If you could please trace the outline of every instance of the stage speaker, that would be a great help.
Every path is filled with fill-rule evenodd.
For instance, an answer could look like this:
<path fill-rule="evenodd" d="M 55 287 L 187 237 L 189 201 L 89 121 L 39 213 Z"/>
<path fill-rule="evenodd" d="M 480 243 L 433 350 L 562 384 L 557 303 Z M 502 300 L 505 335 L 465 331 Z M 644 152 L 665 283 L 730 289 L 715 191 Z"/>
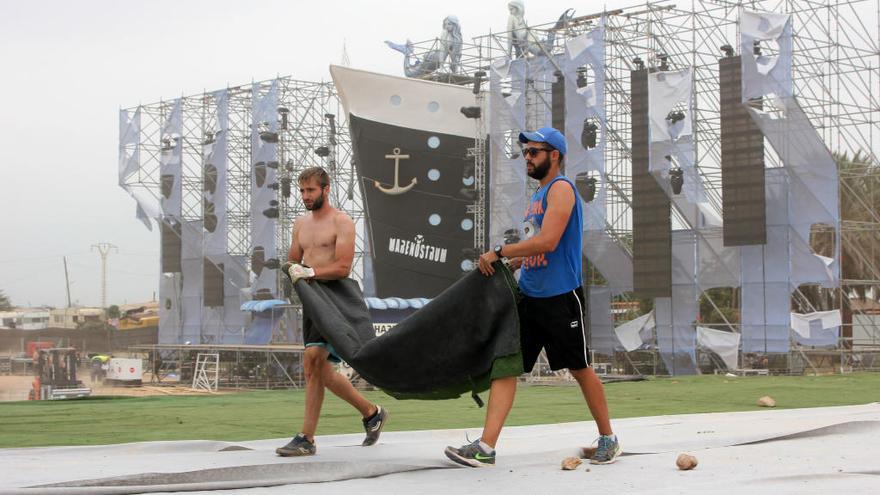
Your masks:
<path fill-rule="evenodd" d="M 721 138 L 722 209 L 723 219 L 723 238 L 725 246 L 761 245 L 766 244 L 766 217 L 764 143 L 762 132 L 752 119 L 742 102 L 742 80 L 740 56 L 730 56 L 719 59 Z M 760 108 L 760 100 L 749 104 Z"/>
<path fill-rule="evenodd" d="M 161 221 L 161 245 L 162 249 L 161 256 L 161 265 L 163 273 L 179 273 L 182 271 L 181 266 L 181 255 L 182 245 L 181 238 L 182 232 L 180 223 L 170 224 L 166 221 Z"/>
<path fill-rule="evenodd" d="M 565 133 L 565 80 L 561 72 L 555 71 L 556 81 L 552 83 L 551 90 L 551 114 L 552 126 L 558 130 L 564 135 Z"/>
<path fill-rule="evenodd" d="M 671 297 L 672 266 L 671 261 L 671 207 L 669 198 L 649 170 L 649 125 L 648 114 L 649 102 L 647 69 L 640 69 L 631 72 L 631 120 L 632 162 L 633 266 L 634 290 L 639 297 L 651 298 L 658 297 Z"/>
<path fill-rule="evenodd" d="M 203 272 L 203 294 L 204 306 L 209 307 L 224 307 L 224 263 L 216 264 L 205 258 Z"/>

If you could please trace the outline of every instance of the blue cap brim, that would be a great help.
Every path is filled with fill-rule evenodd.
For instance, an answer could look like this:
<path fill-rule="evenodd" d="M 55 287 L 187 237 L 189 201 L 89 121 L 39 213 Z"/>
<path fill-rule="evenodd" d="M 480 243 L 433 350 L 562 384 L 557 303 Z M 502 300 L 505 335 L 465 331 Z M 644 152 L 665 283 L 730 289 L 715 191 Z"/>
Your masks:
<path fill-rule="evenodd" d="M 532 142 L 546 142 L 545 138 L 540 135 L 536 132 L 521 132 L 519 135 L 519 142 L 523 143 Z"/>

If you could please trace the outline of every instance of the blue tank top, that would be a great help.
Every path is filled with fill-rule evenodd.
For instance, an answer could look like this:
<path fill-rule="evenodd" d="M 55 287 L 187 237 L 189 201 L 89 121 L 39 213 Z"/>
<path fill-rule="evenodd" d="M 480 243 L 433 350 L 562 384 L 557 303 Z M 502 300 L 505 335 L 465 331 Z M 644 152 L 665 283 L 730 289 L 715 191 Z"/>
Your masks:
<path fill-rule="evenodd" d="M 525 222 L 536 227 L 536 233 L 540 231 L 547 206 L 547 193 L 555 182 L 561 180 L 569 184 L 574 192 L 575 203 L 565 229 L 555 250 L 544 254 L 526 257 L 523 261 L 519 282 L 520 288 L 525 295 L 532 297 L 551 297 L 568 292 L 582 285 L 582 204 L 574 184 L 567 177 L 560 175 L 544 186 L 540 188 L 532 195 L 525 217 Z"/>

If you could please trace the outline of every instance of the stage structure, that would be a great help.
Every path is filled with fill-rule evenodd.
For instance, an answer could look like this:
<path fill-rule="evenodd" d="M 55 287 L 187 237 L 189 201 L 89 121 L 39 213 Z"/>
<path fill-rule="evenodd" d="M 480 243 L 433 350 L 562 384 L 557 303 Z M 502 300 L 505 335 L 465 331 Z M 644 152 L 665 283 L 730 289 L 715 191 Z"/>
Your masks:
<path fill-rule="evenodd" d="M 119 185 L 135 198 L 137 216 L 148 228 L 158 225 L 161 241 L 160 318 L 160 344 L 266 344 L 270 342 L 293 342 L 297 337 L 297 311 L 284 311 L 291 289 L 278 268 L 287 258 L 293 219 L 306 212 L 299 198 L 296 177 L 306 167 L 322 166 L 331 174 L 331 202 L 354 219 L 357 231 L 353 277 L 363 283 L 364 273 L 365 229 L 361 193 L 355 178 L 347 122 L 333 85 L 282 77 L 120 110 Z"/>
<path fill-rule="evenodd" d="M 520 222 L 527 192 L 535 186 L 525 175 L 515 138 L 519 131 L 552 124 L 564 130 L 570 146 L 565 173 L 574 180 L 586 205 L 585 255 L 589 261 L 592 347 L 606 359 L 616 356 L 628 370 L 684 374 L 709 366 L 732 368 L 769 367 L 784 372 L 859 365 L 854 351 L 876 351 L 880 329 L 866 314 L 853 326 L 854 295 L 880 295 L 877 247 L 880 242 L 880 219 L 876 195 L 880 168 L 875 151 L 880 143 L 880 62 L 877 58 L 879 1 L 872 0 L 836 2 L 758 1 L 743 5 L 723 0 L 654 2 L 588 15 L 563 15 L 553 23 L 529 26 L 520 15 L 511 31 L 480 36 L 464 42 L 456 72 L 438 70 L 418 77 L 474 87 L 477 73 L 488 72 L 488 110 L 481 116 L 488 130 L 487 184 L 489 245 L 528 236 Z M 628 351 L 650 350 L 625 353 L 611 315 L 611 303 L 637 299 L 653 308 L 647 321 L 624 328 Z M 412 44 L 411 58 L 426 54 L 431 42 Z"/>

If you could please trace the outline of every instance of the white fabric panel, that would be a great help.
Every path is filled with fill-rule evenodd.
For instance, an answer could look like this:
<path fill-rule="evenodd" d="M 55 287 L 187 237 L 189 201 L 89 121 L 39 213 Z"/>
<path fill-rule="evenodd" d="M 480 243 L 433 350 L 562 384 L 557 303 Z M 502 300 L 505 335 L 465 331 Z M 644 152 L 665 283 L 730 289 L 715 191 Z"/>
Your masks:
<path fill-rule="evenodd" d="M 608 288 L 598 287 L 589 287 L 589 298 L 590 338 L 590 348 L 597 352 L 608 355 L 612 354 L 617 342 L 614 331 L 611 313 L 611 304 L 612 290 Z"/>
<path fill-rule="evenodd" d="M 838 180 L 836 163 L 824 143 L 794 98 L 775 98 L 780 114 L 771 109 L 763 110 L 750 109 L 751 115 L 780 157 L 788 176 L 788 188 L 786 209 L 791 230 L 790 245 L 792 266 L 791 277 L 793 286 L 803 283 L 819 283 L 826 287 L 835 287 L 839 282 L 839 266 L 837 262 L 813 253 L 809 245 L 811 226 L 815 224 L 825 224 L 839 231 Z"/>
<path fill-rule="evenodd" d="M 811 322 L 813 327 L 810 333 L 810 337 L 804 337 L 799 334 L 795 333 L 794 337 L 797 343 L 801 345 L 816 347 L 837 347 L 840 336 L 840 327 L 821 328 L 821 322 L 817 321 Z"/>
<path fill-rule="evenodd" d="M 693 285 L 695 281 L 695 256 L 696 236 L 693 231 L 677 230 L 672 233 L 672 285 Z"/>
<path fill-rule="evenodd" d="M 697 326 L 697 342 L 699 346 L 709 349 L 719 356 L 725 364 L 727 369 L 738 369 L 738 354 L 740 339 L 740 335 L 735 332 L 730 332 L 717 330 L 705 327 Z"/>
<path fill-rule="evenodd" d="M 201 221 L 185 221 L 182 226 L 182 243 L 181 256 L 182 278 L 181 306 L 182 328 L 182 342 L 203 343 L 201 335 L 202 331 L 201 325 L 203 289 L 203 229 Z"/>
<path fill-rule="evenodd" d="M 226 253 L 227 237 L 227 216 L 226 212 L 227 180 L 228 108 L 228 93 L 226 89 L 213 93 L 216 105 L 216 111 L 217 128 L 214 142 L 203 146 L 204 167 L 212 166 L 216 173 L 216 185 L 213 193 L 205 186 L 203 194 L 205 203 L 213 204 L 213 214 L 216 218 L 216 226 L 212 232 L 207 230 L 207 224 L 205 235 L 205 254 L 210 255 L 222 255 Z"/>
<path fill-rule="evenodd" d="M 740 285 L 741 255 L 739 247 L 724 247 L 723 242 L 723 232 L 719 229 L 708 229 L 701 229 L 697 241 L 698 273 L 699 287 L 704 290 L 720 287 L 736 287 Z"/>
<path fill-rule="evenodd" d="M 655 324 L 654 317 L 654 312 L 653 310 L 647 314 L 639 317 L 623 324 L 615 328 L 615 333 L 619 342 L 628 353 L 639 348 L 645 343 L 641 335 L 644 330 L 654 328 Z"/>
<path fill-rule="evenodd" d="M 807 338 L 819 336 L 814 334 L 816 330 L 825 330 L 842 326 L 842 318 L 839 310 L 826 311 L 809 313 L 805 314 L 791 312 L 791 326 L 792 330 L 802 337 Z"/>
<path fill-rule="evenodd" d="M 743 11 L 740 20 L 741 38 L 742 90 L 743 103 L 750 99 L 772 94 L 783 96 L 792 95 L 791 67 L 792 62 L 791 16 L 787 14 L 762 13 L 747 11 Z M 757 57 L 754 53 L 754 44 L 757 40 L 760 44 L 763 54 Z"/>
<path fill-rule="evenodd" d="M 490 128 L 489 145 L 490 149 L 489 158 L 489 245 L 503 244 L 505 231 L 512 230 L 517 231 L 522 236 L 522 223 L 528 200 L 527 184 L 528 180 L 523 160 L 519 154 L 514 155 L 513 150 L 519 150 L 518 146 L 514 145 L 511 151 L 511 142 L 518 143 L 518 135 L 525 127 L 525 110 L 524 85 L 526 65 L 520 60 L 512 61 L 506 58 L 493 60 L 489 74 L 489 120 Z M 512 96 L 504 96 L 508 91 Z"/>
<path fill-rule="evenodd" d="M 240 307 L 243 302 L 240 296 L 240 289 L 247 286 L 248 275 L 245 257 L 228 255 L 224 254 L 212 257 L 214 262 L 224 264 L 224 305 L 220 307 L 202 307 L 201 332 L 202 341 L 206 343 L 233 344 L 242 344 L 248 321 L 251 316 L 250 312 L 241 311 Z"/>
<path fill-rule="evenodd" d="M 663 71 L 651 73 L 648 78 L 649 88 L 649 124 L 650 142 L 674 142 L 681 137 L 693 135 L 692 114 L 692 96 L 693 76 L 692 67 L 678 71 Z M 667 118 L 670 112 L 682 105 L 686 106 L 682 108 L 685 118 L 673 124 Z"/>
<path fill-rule="evenodd" d="M 607 127 L 604 105 L 605 99 L 604 18 L 598 27 L 566 42 L 566 56 L 560 61 L 565 80 L 565 131 L 568 150 L 564 174 L 574 181 L 582 174 L 587 174 L 597 180 L 595 197 L 593 201 L 583 204 L 584 220 L 584 253 L 606 280 L 616 294 L 632 289 L 632 260 L 628 253 L 606 233 L 606 210 L 607 184 L 605 180 L 605 166 L 604 155 Z M 598 126 L 596 147 L 587 149 L 581 141 L 586 119 Z M 591 77 L 586 86 L 581 88 L 577 86 L 578 70 L 586 67 Z"/>
<path fill-rule="evenodd" d="M 584 233 L 583 242 L 583 251 L 589 259 L 599 270 L 615 294 L 633 290 L 633 275 L 632 260 L 629 254 L 619 245 L 603 230 L 591 230 Z"/>
<path fill-rule="evenodd" d="M 655 298 L 655 319 L 658 344 L 660 355 L 669 373 L 673 375 L 685 375 L 698 373 L 696 366 L 695 349 L 696 333 L 693 324 L 697 309 L 696 294 L 693 287 L 689 286 L 673 287 L 673 298 Z"/>
<path fill-rule="evenodd" d="M 121 110 L 119 120 L 119 157 L 118 170 L 119 174 L 118 181 L 119 185 L 135 199 L 136 205 L 136 216 L 145 226 L 148 230 L 152 231 L 152 224 L 151 219 L 159 219 L 159 206 L 156 197 L 148 192 L 136 189 L 127 183 L 129 178 L 140 169 L 140 150 L 138 145 L 140 138 L 141 116 L 140 106 L 131 117 L 127 110 Z"/>
<path fill-rule="evenodd" d="M 277 207 L 277 192 L 269 187 L 277 182 L 277 170 L 268 164 L 277 164 L 276 144 L 262 139 L 260 135 L 261 129 L 271 133 L 278 133 L 278 82 L 276 78 L 265 95 L 260 95 L 260 85 L 254 83 L 252 93 L 252 133 L 251 137 L 252 151 L 251 204 L 251 254 L 253 259 L 255 253 L 262 249 L 262 259 L 267 260 L 278 258 L 275 235 L 277 219 L 268 217 L 265 213 L 269 208 Z M 277 270 L 261 266 L 255 267 L 252 262 L 251 268 L 254 273 L 254 278 L 251 288 L 252 294 L 259 292 L 275 295 L 277 291 Z"/>
<path fill-rule="evenodd" d="M 127 110 L 120 110 L 119 121 L 119 164 L 118 162 L 119 185 L 123 186 L 127 178 L 139 169 L 140 165 L 139 160 L 139 150 L 137 146 L 140 136 L 140 107 L 139 107 L 131 117 Z"/>
<path fill-rule="evenodd" d="M 177 273 L 166 273 L 160 274 L 159 293 L 159 315 L 160 319 L 158 341 L 159 344 L 175 344 L 182 343 L 181 339 L 181 310 L 180 306 L 181 296 L 181 274 Z"/>
<path fill-rule="evenodd" d="M 221 343 L 240 344 L 244 342 L 246 330 L 250 325 L 251 311 L 241 311 L 240 306 L 247 300 L 242 298 L 240 292 L 242 288 L 247 287 L 248 281 L 248 271 L 246 267 L 247 259 L 243 256 L 233 256 L 229 255 L 225 266 L 224 295 L 224 322 L 223 331 L 220 337 Z"/>
<path fill-rule="evenodd" d="M 160 187 L 162 191 L 160 201 L 163 217 L 166 221 L 173 223 L 180 221 L 182 206 L 182 147 L 183 143 L 182 132 L 182 99 L 177 99 L 163 125 L 161 136 L 162 148 L 160 152 Z"/>

